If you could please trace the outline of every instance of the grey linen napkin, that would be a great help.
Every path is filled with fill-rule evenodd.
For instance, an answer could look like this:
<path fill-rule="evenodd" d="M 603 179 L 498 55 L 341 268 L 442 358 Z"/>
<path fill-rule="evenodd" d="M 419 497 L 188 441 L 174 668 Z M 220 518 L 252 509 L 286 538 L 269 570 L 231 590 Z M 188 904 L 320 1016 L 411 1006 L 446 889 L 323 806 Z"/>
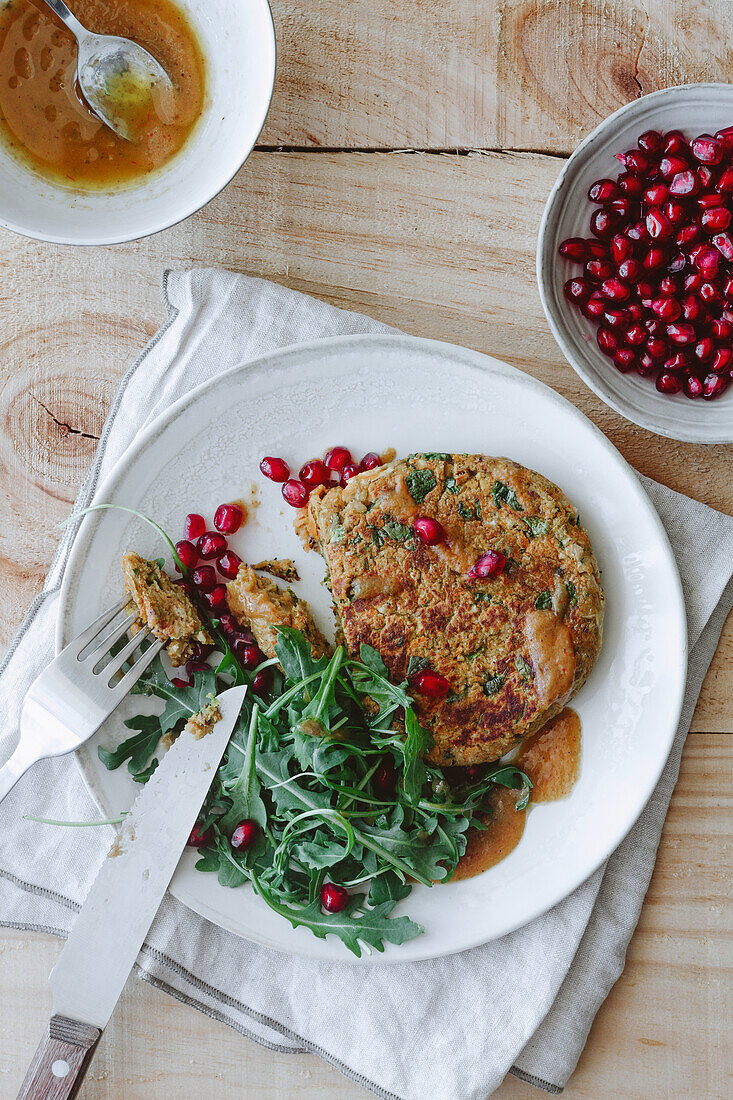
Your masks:
<path fill-rule="evenodd" d="M 733 520 L 644 478 L 644 485 L 666 528 L 681 572 L 688 615 L 690 667 L 682 717 L 666 770 L 641 818 L 605 866 L 550 912 L 501 940 L 449 958 L 376 968 L 295 958 L 248 943 L 212 925 L 167 895 L 139 958 L 137 967 L 142 978 L 274 1050 L 314 1052 L 378 1095 L 413 1100 L 484 1100 L 510 1071 L 552 1092 L 559 1092 L 574 1069 L 597 1010 L 622 971 L 626 950 L 642 905 L 695 703 L 732 600 Z M 168 320 L 123 379 L 76 507 L 81 509 L 141 428 L 177 398 L 219 372 L 273 350 L 307 339 L 389 330 L 384 326 L 267 282 L 219 271 L 168 274 L 163 281 Z M 93 820 L 98 815 L 73 757 L 40 763 L 24 777 L 0 809 L 0 924 L 66 936 L 111 840 L 112 829 L 58 830 L 22 821 L 23 813 L 63 820 Z M 34 602 L 4 662 L 0 684 L 0 761 L 8 758 L 17 740 L 19 710 L 28 683 L 51 659 L 59 586 L 73 535 L 66 531 L 43 592 Z"/>

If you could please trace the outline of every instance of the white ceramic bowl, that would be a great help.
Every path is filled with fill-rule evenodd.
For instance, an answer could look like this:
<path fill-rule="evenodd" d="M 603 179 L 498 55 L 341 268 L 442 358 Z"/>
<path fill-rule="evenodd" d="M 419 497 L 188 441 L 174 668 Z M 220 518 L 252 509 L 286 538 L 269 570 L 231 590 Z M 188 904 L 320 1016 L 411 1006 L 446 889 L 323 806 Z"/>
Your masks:
<path fill-rule="evenodd" d="M 184 219 L 209 202 L 235 175 L 253 148 L 269 109 L 275 73 L 275 36 L 268 0 L 176 0 L 196 31 L 207 63 L 207 91 L 203 114 L 182 150 L 163 168 L 122 189 L 104 192 L 66 189 L 43 178 L 16 160 L 0 140 L 0 225 L 31 238 L 77 245 L 111 244 L 137 239 L 164 229 Z"/>
<path fill-rule="evenodd" d="M 593 207 L 586 195 L 592 181 L 605 177 L 615 178 L 620 168 L 613 154 L 636 147 L 638 135 L 649 129 L 667 130 L 680 129 L 689 137 L 733 124 L 733 84 L 699 84 L 669 88 L 630 102 L 601 123 L 579 146 L 564 167 L 548 199 L 539 232 L 537 255 L 537 274 L 540 296 L 551 330 L 571 366 L 599 397 L 629 420 L 660 435 L 691 442 L 712 443 L 733 442 L 733 386 L 717 401 L 691 400 L 680 394 L 673 396 L 659 394 L 651 379 L 631 374 L 621 374 L 596 346 L 595 326 L 564 299 L 563 284 L 582 269 L 557 254 L 561 241 L 572 236 L 590 237 L 589 222 Z"/>

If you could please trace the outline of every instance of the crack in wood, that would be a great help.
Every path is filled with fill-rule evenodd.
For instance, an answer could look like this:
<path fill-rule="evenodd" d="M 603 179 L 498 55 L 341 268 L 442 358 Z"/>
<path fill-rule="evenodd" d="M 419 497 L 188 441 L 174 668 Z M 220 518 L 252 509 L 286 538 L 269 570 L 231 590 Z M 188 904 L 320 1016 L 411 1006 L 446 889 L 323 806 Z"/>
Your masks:
<path fill-rule="evenodd" d="M 646 43 L 650 20 L 649 12 L 646 4 L 643 4 L 645 23 L 641 33 L 641 41 L 637 52 L 634 61 L 633 79 L 638 91 L 637 98 L 641 98 L 645 93 L 641 82 L 639 76 L 640 59 Z"/>
<path fill-rule="evenodd" d="M 478 147 L 474 146 L 420 147 L 407 148 L 403 147 L 365 146 L 335 146 L 279 145 L 258 144 L 253 151 L 262 153 L 305 154 L 384 154 L 467 157 L 478 155 L 524 155 L 541 156 L 561 160 L 568 160 L 570 154 L 526 147 Z"/>
<path fill-rule="evenodd" d="M 65 431 L 67 435 L 75 435 L 81 438 L 94 440 L 98 442 L 101 436 L 86 432 L 81 429 L 73 427 L 66 422 L 58 419 L 54 414 L 39 398 L 30 393 L 31 398 L 40 406 L 57 426 Z"/>

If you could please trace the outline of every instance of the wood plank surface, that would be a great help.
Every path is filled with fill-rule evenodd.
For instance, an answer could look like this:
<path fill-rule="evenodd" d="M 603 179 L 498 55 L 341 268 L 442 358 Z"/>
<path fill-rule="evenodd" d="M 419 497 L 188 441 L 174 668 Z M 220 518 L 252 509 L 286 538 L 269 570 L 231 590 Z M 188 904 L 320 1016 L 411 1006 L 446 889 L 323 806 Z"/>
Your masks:
<path fill-rule="evenodd" d="M 726 861 L 731 838 L 730 790 L 733 773 L 733 738 L 698 734 L 688 739 L 678 786 L 665 827 L 659 857 L 637 931 L 631 943 L 624 973 L 597 1017 L 578 1067 L 563 1095 L 569 1100 L 597 1100 L 600 1096 L 623 1100 L 725 1100 L 731 1089 L 725 997 L 729 987 L 731 919 Z M 98 1049 L 82 1090 L 85 1100 L 248 1100 L 263 1096 L 277 1100 L 363 1100 L 372 1095 L 314 1057 L 271 1053 L 144 983 L 131 979 Z M 11 1100 L 16 1091 L 51 1008 L 47 977 L 60 949 L 59 942 L 37 934 L 6 931 L 0 940 L 0 1096 Z M 531 1100 L 542 1094 L 510 1076 L 494 1095 L 497 1100 Z"/>
<path fill-rule="evenodd" d="M 733 5 L 726 0 L 460 0 L 459 4 L 435 0 L 360 0 L 356 4 L 329 0 L 300 4 L 290 0 L 272 0 L 280 63 L 272 106 L 260 142 L 270 145 L 341 148 L 514 149 L 569 154 L 582 137 L 608 114 L 636 97 L 675 83 L 733 80 Z"/>
<path fill-rule="evenodd" d="M 204 211 L 175 228 L 141 243 L 86 251 L 83 264 L 74 248 L 30 242 L 0 231 L 0 547 L 7 599 L 0 609 L 0 642 L 5 645 L 42 582 L 58 535 L 56 524 L 66 515 L 92 454 L 117 380 L 163 319 L 158 283 L 164 267 L 216 265 L 267 277 L 348 308 L 364 312 L 413 334 L 462 344 L 503 358 L 552 386 L 588 414 L 638 470 L 714 507 L 733 513 L 732 447 L 707 447 L 662 439 L 631 424 L 607 408 L 568 367 L 546 325 L 534 280 L 534 241 L 546 195 L 561 167 L 558 158 L 524 154 L 322 154 L 255 153 L 232 185 Z M 693 728 L 713 732 L 733 729 L 733 624 L 731 620 L 702 693 Z"/>

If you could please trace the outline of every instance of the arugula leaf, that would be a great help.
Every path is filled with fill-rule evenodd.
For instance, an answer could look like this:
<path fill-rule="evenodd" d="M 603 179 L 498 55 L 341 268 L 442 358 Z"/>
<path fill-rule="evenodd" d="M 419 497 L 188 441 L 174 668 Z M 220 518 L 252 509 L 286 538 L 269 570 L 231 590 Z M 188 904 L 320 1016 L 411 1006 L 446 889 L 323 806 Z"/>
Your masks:
<path fill-rule="evenodd" d="M 406 678 L 408 681 L 415 675 L 429 667 L 429 661 L 427 658 L 412 654 L 409 658 L 406 673 Z"/>
<path fill-rule="evenodd" d="M 433 739 L 429 732 L 421 726 L 413 708 L 409 706 L 405 712 L 405 722 L 406 736 L 404 746 L 404 763 L 402 783 L 405 796 L 409 802 L 415 803 L 419 800 L 423 786 L 428 777 L 424 761 L 424 757 L 433 744 Z"/>
<path fill-rule="evenodd" d="M 447 462 L 452 460 L 452 456 L 448 453 L 436 452 L 424 452 L 420 453 L 416 453 L 414 457 L 422 458 L 427 460 L 438 461 L 445 461 Z"/>
<path fill-rule="evenodd" d="M 428 469 L 415 469 L 405 476 L 405 482 L 412 499 L 418 504 L 422 504 L 429 493 L 436 486 L 437 482 L 434 473 Z"/>
<path fill-rule="evenodd" d="M 389 675 L 388 670 L 381 656 L 376 649 L 366 643 L 362 643 L 360 647 L 360 659 L 361 663 L 378 676 L 387 679 Z"/>
<path fill-rule="evenodd" d="M 549 590 L 543 590 L 536 598 L 534 603 L 535 609 L 552 609 L 552 597 Z"/>
<path fill-rule="evenodd" d="M 219 827 L 226 834 L 230 834 L 241 820 L 249 818 L 254 820 L 264 829 L 267 824 L 267 812 L 260 793 L 260 786 L 255 767 L 255 752 L 259 713 L 259 706 L 255 703 L 252 708 L 241 772 L 235 782 L 224 791 L 231 802 L 231 807 L 221 819 Z"/>
<path fill-rule="evenodd" d="M 510 489 L 507 485 L 497 479 L 492 488 L 492 499 L 496 507 L 500 510 L 502 503 L 505 503 L 511 508 L 516 511 L 522 511 L 524 510 L 518 499 L 514 490 Z"/>
<path fill-rule="evenodd" d="M 381 531 L 390 538 L 396 541 L 404 541 L 414 537 L 414 532 L 412 528 L 402 523 L 395 520 L 389 520 L 384 523 Z"/>
<path fill-rule="evenodd" d="M 524 517 L 522 521 L 526 527 L 530 538 L 540 537 L 548 533 L 549 527 L 548 522 L 538 517 L 533 516 L 531 517 Z"/>
<path fill-rule="evenodd" d="M 454 477 L 446 477 L 445 482 L 445 491 L 447 491 L 454 495 L 456 495 L 459 491 L 457 482 Z"/>
<path fill-rule="evenodd" d="M 138 731 L 135 735 L 125 740 L 114 750 L 110 751 L 98 746 L 97 752 L 100 760 L 108 770 L 114 770 L 128 760 L 128 770 L 133 774 L 142 772 L 160 740 L 164 731 L 161 730 L 160 721 L 157 716 L 140 715 L 124 722 L 126 728 Z"/>
<path fill-rule="evenodd" d="M 478 514 L 474 512 L 474 509 L 463 501 L 459 501 L 457 505 L 457 510 L 460 517 L 467 521 L 478 518 Z"/>
<path fill-rule="evenodd" d="M 506 679 L 506 673 L 500 673 L 490 677 L 484 682 L 483 687 L 484 694 L 490 697 L 496 695 L 502 688 Z"/>

